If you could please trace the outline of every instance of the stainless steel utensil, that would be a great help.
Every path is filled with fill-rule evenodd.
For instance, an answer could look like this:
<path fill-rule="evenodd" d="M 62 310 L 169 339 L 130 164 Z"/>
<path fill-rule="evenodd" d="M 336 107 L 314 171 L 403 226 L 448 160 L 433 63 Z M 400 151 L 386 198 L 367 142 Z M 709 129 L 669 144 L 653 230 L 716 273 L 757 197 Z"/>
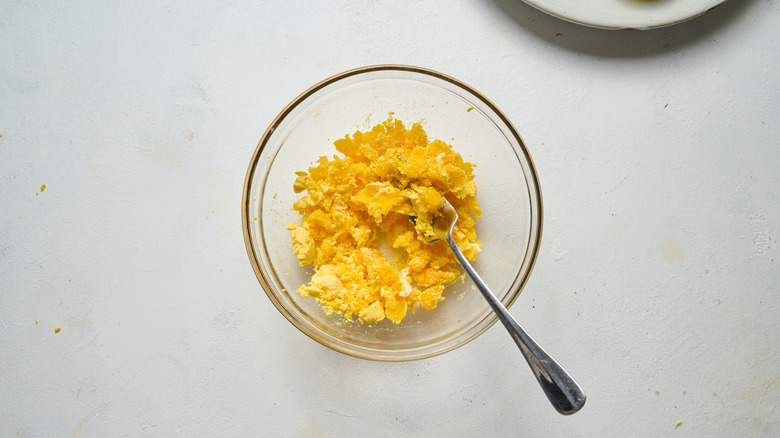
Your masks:
<path fill-rule="evenodd" d="M 458 219 L 458 214 L 450 203 L 445 198 L 442 214 L 445 223 L 449 224 L 446 234 L 442 236 L 446 241 L 458 260 L 497 315 L 520 349 L 536 378 L 550 401 L 557 411 L 564 415 L 570 415 L 579 411 L 585 404 L 586 396 L 577 382 L 522 328 L 498 299 L 490 290 L 465 257 L 452 238 L 452 232 Z"/>

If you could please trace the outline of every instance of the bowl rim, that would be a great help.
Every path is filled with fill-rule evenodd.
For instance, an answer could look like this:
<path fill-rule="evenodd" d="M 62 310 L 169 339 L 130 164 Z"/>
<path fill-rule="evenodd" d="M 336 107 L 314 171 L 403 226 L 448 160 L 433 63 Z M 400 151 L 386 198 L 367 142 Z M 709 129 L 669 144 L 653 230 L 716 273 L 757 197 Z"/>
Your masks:
<path fill-rule="evenodd" d="M 510 300 L 504 304 L 508 309 L 516 301 L 531 275 L 540 250 L 543 227 L 543 205 L 538 173 L 525 143 L 513 125 L 506 116 L 494 103 L 481 93 L 458 79 L 429 68 L 403 64 L 375 64 L 342 71 L 316 83 L 297 96 L 281 110 L 265 130 L 252 155 L 243 185 L 242 200 L 242 226 L 245 245 L 250 262 L 263 290 L 280 313 L 298 330 L 325 347 L 356 358 L 384 362 L 399 362 L 419 360 L 437 356 L 453 350 L 474 340 L 490 328 L 499 320 L 494 312 L 483 327 L 459 342 L 434 351 L 426 351 L 411 357 L 387 356 L 378 357 L 345 348 L 340 345 L 331 343 L 302 326 L 283 304 L 273 291 L 268 281 L 264 276 L 253 246 L 250 229 L 252 224 L 250 212 L 251 206 L 250 194 L 251 186 L 262 152 L 273 133 L 291 112 L 313 94 L 334 83 L 349 77 L 379 71 L 403 71 L 426 75 L 445 81 L 465 90 L 481 101 L 495 113 L 517 142 L 528 166 L 529 179 L 533 181 L 533 191 L 530 202 L 535 205 L 538 215 L 536 233 L 531 232 L 529 239 L 531 244 L 526 251 L 530 258 L 527 273 L 521 278 L 517 288 L 518 292 L 510 296 Z"/>

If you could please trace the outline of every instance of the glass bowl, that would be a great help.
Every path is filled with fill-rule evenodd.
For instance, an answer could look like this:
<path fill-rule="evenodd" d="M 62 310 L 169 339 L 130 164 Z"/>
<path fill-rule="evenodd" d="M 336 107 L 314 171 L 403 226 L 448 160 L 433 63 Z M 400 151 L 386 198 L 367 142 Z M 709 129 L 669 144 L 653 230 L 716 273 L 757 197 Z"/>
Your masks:
<path fill-rule="evenodd" d="M 360 358 L 383 361 L 402 361 L 426 358 L 452 350 L 474 339 L 498 320 L 469 278 L 447 286 L 443 299 L 434 310 L 417 309 L 397 325 L 388 319 L 370 325 L 335 314 L 327 315 L 313 298 L 299 295 L 296 289 L 310 281 L 314 268 L 299 266 L 286 225 L 301 218 L 291 207 L 303 194 L 294 194 L 295 171 L 306 171 L 318 157 L 338 154 L 332 142 L 358 130 L 364 131 L 388 119 L 390 114 L 408 127 L 419 121 L 431 140 L 439 139 L 448 143 L 467 160 L 475 164 L 474 174 L 482 215 L 475 226 L 483 248 L 473 266 L 507 308 L 515 301 L 529 277 L 539 249 L 542 227 L 542 203 L 537 174 L 527 149 L 519 135 L 503 113 L 483 95 L 456 79 L 425 68 L 401 65 L 376 65 L 349 70 L 324 80 L 305 91 L 282 110 L 264 133 L 252 156 L 244 184 L 242 204 L 242 224 L 247 251 L 258 280 L 273 304 L 294 326 L 316 341 L 334 350 Z"/>

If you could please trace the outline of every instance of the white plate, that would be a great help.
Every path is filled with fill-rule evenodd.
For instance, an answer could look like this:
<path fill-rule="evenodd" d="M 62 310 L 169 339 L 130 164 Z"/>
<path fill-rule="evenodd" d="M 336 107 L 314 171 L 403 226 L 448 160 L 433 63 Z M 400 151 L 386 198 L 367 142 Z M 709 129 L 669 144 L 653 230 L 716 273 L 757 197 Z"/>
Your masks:
<path fill-rule="evenodd" d="M 612 29 L 648 29 L 675 24 L 703 14 L 727 0 L 524 0 L 527 4 L 552 15 L 568 21 L 594 27 Z"/>

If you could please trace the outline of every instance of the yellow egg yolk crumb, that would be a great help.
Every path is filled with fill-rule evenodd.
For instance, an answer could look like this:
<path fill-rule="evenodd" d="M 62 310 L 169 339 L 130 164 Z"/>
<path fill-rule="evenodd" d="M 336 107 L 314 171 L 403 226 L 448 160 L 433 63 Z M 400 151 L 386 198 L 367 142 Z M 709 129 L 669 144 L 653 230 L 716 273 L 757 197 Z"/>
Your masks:
<path fill-rule="evenodd" d="M 289 223 L 293 250 L 301 266 L 313 264 L 315 272 L 310 282 L 297 290 L 300 295 L 314 297 L 328 314 L 337 313 L 350 320 L 355 316 L 363 323 L 375 323 L 387 318 L 398 324 L 418 306 L 428 310 L 434 309 L 441 300 L 446 285 L 459 279 L 459 264 L 444 240 L 429 243 L 437 236 L 437 221 L 445 196 L 458 213 L 459 219 L 453 231 L 453 238 L 468 260 L 474 260 L 482 247 L 476 236 L 474 219 L 480 217 L 473 172 L 474 165 L 467 162 L 445 142 L 438 140 L 429 141 L 421 125 L 416 123 L 407 129 L 402 122 L 391 118 L 365 132 L 358 131 L 334 142 L 336 150 L 344 156 L 321 157 L 305 172 L 298 172 L 293 188 L 296 193 L 307 192 L 292 207 L 302 215 L 301 224 Z M 395 260 L 389 260 L 378 248 L 382 240 L 401 255 Z"/>

